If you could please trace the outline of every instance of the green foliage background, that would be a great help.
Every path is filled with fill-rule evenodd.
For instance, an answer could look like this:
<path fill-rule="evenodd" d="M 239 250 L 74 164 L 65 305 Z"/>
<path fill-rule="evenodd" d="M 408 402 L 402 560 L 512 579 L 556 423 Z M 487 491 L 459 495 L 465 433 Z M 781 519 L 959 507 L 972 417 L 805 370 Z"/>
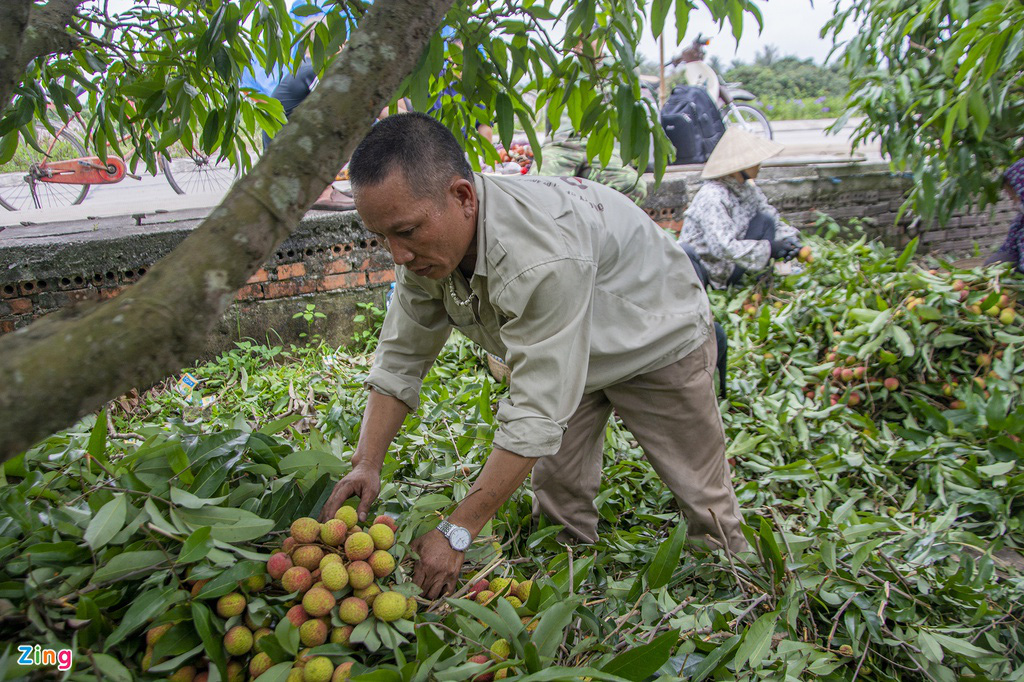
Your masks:
<path fill-rule="evenodd" d="M 883 153 L 890 155 L 897 169 L 913 172 L 916 183 L 906 203 L 926 218 L 947 219 L 958 208 L 975 205 L 983 207 L 997 200 L 1001 183 L 1000 172 L 1024 153 L 1021 123 L 1024 119 L 1024 4 L 1016 0 L 936 0 L 927 2 L 896 0 L 856 0 L 843 4 L 821 33 L 837 37 L 847 25 L 857 22 L 857 35 L 840 45 L 839 58 L 850 78 L 850 111 L 866 117 L 857 129 L 856 142 L 878 135 Z"/>

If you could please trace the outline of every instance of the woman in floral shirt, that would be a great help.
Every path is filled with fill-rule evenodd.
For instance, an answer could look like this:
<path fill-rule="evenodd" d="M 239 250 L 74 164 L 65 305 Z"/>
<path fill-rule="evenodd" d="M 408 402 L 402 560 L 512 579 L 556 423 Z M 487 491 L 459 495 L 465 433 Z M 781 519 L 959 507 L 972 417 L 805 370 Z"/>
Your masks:
<path fill-rule="evenodd" d="M 1024 159 L 1020 159 L 1009 167 L 1004 174 L 1004 188 L 1011 201 L 1015 203 L 1020 211 L 1019 215 L 1012 221 L 1009 232 L 1001 247 L 986 260 L 985 265 L 1000 262 L 1012 262 L 1018 271 L 1024 273 Z"/>
<path fill-rule="evenodd" d="M 711 285 L 718 289 L 738 282 L 748 270 L 756 271 L 765 269 L 773 258 L 792 259 L 801 248 L 797 230 L 782 221 L 763 193 L 754 183 L 761 164 L 782 151 L 781 145 L 735 128 L 729 128 L 711 154 L 701 175 L 706 180 L 694 197 L 684 215 L 679 241 L 692 257 L 699 257 L 698 276 L 702 266 Z"/>

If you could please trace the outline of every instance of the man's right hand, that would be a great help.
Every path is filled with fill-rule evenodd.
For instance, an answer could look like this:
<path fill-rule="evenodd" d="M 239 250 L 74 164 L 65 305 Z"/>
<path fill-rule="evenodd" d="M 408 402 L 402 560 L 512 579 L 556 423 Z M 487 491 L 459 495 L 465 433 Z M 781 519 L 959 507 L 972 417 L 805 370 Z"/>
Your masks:
<path fill-rule="evenodd" d="M 324 522 L 334 518 L 337 511 L 344 503 L 348 499 L 353 496 L 358 496 L 360 500 L 357 511 L 360 522 L 364 522 L 372 504 L 378 497 L 380 490 L 380 471 L 371 464 L 357 464 L 350 473 L 341 479 L 335 486 L 330 496 L 324 505 L 320 514 L 319 521 Z"/>

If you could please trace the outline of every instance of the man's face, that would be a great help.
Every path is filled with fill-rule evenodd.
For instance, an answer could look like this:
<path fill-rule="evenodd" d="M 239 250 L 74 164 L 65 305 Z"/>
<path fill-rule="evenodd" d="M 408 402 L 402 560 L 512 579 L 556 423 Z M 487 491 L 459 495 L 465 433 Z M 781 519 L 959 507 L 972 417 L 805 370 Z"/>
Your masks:
<path fill-rule="evenodd" d="M 437 280 L 447 277 L 465 260 L 469 260 L 475 243 L 477 202 L 474 183 L 462 178 L 453 178 L 441 197 L 415 197 L 402 172 L 395 170 L 380 184 L 357 189 L 354 195 L 356 207 L 367 229 L 381 236 L 395 263 L 406 267 L 416 275 Z"/>

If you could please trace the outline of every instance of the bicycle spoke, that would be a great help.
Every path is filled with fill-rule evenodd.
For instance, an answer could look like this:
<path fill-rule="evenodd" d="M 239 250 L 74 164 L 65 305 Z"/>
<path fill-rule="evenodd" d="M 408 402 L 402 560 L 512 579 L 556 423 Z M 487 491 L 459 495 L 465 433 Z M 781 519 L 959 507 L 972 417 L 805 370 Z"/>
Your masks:
<path fill-rule="evenodd" d="M 66 161 L 84 156 L 86 151 L 80 141 L 72 134 L 67 131 L 62 131 L 56 141 L 44 129 L 37 130 L 37 138 L 47 153 L 31 160 L 34 165 L 21 169 L 11 169 L 0 186 L 0 199 L 14 210 L 62 208 L 79 203 L 84 199 L 89 189 L 89 185 L 43 182 L 39 180 L 39 167 L 45 168 L 48 162 Z"/>
<path fill-rule="evenodd" d="M 180 194 L 224 192 L 232 185 L 238 177 L 227 161 L 212 163 L 209 157 L 197 155 L 193 157 L 178 160 L 165 167 L 165 173 L 171 186 Z"/>

